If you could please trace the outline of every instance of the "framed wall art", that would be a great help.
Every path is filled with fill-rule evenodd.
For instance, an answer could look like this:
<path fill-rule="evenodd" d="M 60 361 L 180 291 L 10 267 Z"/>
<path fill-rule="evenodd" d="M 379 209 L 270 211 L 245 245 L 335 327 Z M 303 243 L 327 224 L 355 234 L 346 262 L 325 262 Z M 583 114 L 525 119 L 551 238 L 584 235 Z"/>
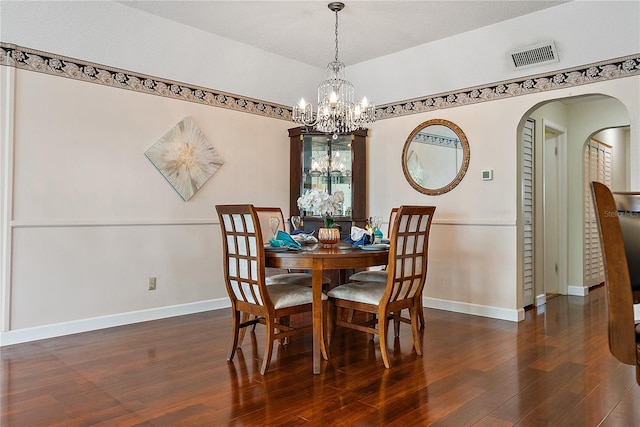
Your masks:
<path fill-rule="evenodd" d="M 186 117 L 168 132 L 145 152 L 145 156 L 149 159 L 182 198 L 187 201 L 214 175 L 224 162 L 215 149 L 197 126 L 191 117 Z"/>

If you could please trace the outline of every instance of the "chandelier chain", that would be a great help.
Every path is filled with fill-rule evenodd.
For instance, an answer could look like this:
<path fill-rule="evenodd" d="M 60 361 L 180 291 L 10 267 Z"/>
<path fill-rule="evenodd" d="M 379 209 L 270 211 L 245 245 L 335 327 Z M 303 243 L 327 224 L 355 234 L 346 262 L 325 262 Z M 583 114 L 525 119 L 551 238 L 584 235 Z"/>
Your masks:
<path fill-rule="evenodd" d="M 335 62 L 337 62 L 339 61 L 338 50 L 338 10 L 336 10 L 335 13 L 335 21 L 336 19 L 335 26 Z"/>

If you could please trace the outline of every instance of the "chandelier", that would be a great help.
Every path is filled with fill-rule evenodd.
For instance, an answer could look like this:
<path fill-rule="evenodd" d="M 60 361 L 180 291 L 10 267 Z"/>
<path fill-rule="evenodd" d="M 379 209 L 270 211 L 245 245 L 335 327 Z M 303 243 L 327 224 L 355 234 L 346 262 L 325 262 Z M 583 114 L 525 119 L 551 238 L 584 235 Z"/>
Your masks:
<path fill-rule="evenodd" d="M 293 107 L 292 116 L 293 121 L 308 126 L 314 126 L 318 131 L 333 134 L 333 139 L 338 139 L 338 133 L 345 133 L 354 131 L 366 124 L 375 121 L 375 105 L 364 97 L 359 103 L 354 103 L 354 88 L 351 82 L 345 80 L 344 64 L 338 60 L 338 12 L 344 8 L 344 2 L 330 2 L 327 7 L 335 13 L 335 59 L 327 65 L 328 78 L 318 85 L 318 99 L 317 114 L 314 114 L 312 105 L 303 99 Z"/>

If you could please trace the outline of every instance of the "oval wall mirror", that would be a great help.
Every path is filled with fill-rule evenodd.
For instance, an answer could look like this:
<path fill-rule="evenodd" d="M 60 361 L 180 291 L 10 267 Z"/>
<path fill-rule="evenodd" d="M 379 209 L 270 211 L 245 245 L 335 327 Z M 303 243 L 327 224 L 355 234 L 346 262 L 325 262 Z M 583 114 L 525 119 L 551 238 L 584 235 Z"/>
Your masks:
<path fill-rule="evenodd" d="M 468 167 L 470 156 L 468 140 L 460 128 L 452 122 L 442 119 L 432 119 L 421 124 L 412 131 L 405 143 L 402 155 L 402 165 L 404 174 L 407 180 L 413 188 L 422 193 L 430 195 L 439 195 L 450 191 L 457 186 L 464 176 Z"/>

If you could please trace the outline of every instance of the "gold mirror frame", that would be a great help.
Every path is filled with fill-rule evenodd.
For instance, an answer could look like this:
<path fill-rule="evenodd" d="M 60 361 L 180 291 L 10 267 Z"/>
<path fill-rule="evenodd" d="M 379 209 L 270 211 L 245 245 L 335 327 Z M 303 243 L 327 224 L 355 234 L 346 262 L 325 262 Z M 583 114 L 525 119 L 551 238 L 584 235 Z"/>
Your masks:
<path fill-rule="evenodd" d="M 458 185 L 465 175 L 468 168 L 470 157 L 470 151 L 468 141 L 464 133 L 455 123 L 442 119 L 432 119 L 422 123 L 413 130 L 406 140 L 402 153 L 402 166 L 405 177 L 411 186 L 418 191 L 424 194 L 431 195 L 438 195 L 446 193 L 450 191 Z M 451 182 L 444 186 L 436 189 L 425 188 L 417 182 L 410 173 L 407 163 L 407 154 L 413 141 L 415 136 L 421 131 L 428 127 L 434 125 L 439 125 L 447 127 L 456 134 L 462 146 L 463 156 L 462 163 L 456 175 Z"/>

